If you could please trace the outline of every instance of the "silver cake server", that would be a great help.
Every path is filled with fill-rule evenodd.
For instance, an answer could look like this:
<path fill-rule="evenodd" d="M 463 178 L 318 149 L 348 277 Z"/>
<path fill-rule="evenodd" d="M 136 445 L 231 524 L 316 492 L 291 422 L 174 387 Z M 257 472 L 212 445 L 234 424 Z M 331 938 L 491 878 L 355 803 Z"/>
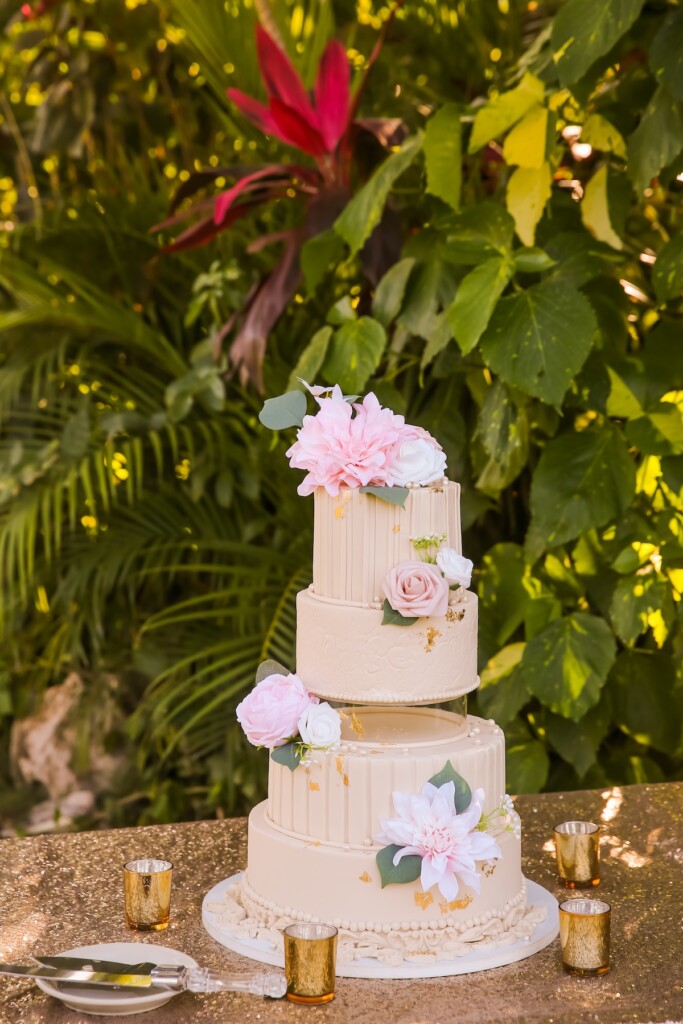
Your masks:
<path fill-rule="evenodd" d="M 0 964 L 0 974 L 42 979 L 65 983 L 139 989 L 157 987 L 178 991 L 209 993 L 233 991 L 277 998 L 282 997 L 287 990 L 284 975 L 273 972 L 260 972 L 247 975 L 231 975 L 204 968 L 162 964 L 144 963 L 131 965 L 83 958 L 63 957 L 34 957 L 38 966 Z"/>

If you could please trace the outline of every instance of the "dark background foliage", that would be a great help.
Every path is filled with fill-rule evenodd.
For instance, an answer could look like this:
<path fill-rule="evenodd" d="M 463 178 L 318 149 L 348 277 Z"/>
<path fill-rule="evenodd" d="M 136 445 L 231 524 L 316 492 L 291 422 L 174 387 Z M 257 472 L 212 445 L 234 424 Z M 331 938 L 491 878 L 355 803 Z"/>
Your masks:
<path fill-rule="evenodd" d="M 366 391 L 433 431 L 447 449 L 450 476 L 463 482 L 464 546 L 477 565 L 482 682 L 473 710 L 496 719 L 507 732 L 509 787 L 514 793 L 682 777 L 681 597 L 683 589 L 683 236 L 680 231 L 683 172 L 683 7 L 640 0 L 562 3 L 407 0 L 395 18 L 361 99 L 362 118 L 395 118 L 401 133 L 384 147 L 369 135 L 356 143 L 349 203 L 335 223 L 303 246 L 301 282 L 254 359 L 268 396 L 284 392 L 300 376 Z M 234 721 L 234 708 L 264 657 L 293 664 L 296 594 L 310 579 L 311 512 L 283 455 L 289 441 L 260 428 L 258 378 L 233 360 L 234 323 L 281 254 L 258 239 L 299 226 L 302 204 L 288 194 L 260 205 L 202 247 L 161 255 L 177 229 L 151 233 L 181 189 L 207 204 L 234 182 L 235 166 L 307 160 L 249 125 L 224 96 L 229 84 L 262 96 L 253 38 L 257 14 L 280 35 L 309 87 L 327 38 L 344 40 L 357 82 L 391 9 L 368 0 L 327 2 L 45 0 L 30 7 L 2 2 L 0 133 L 0 360 L 0 612 L 0 813 L 6 830 L 25 827 L 27 809 L 46 795 L 45 777 L 22 766 L 18 732 L 72 671 L 78 674 L 77 700 L 57 732 L 70 753 L 73 784 L 97 793 L 82 821 L 121 824 L 244 812 L 265 790 L 266 757 L 248 747 Z"/>

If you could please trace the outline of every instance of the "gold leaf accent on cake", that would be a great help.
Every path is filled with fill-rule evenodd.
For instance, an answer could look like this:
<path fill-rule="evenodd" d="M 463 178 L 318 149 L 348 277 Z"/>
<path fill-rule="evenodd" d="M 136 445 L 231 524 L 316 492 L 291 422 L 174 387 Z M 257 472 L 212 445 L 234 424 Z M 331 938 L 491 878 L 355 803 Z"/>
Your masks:
<path fill-rule="evenodd" d="M 425 652 L 430 653 L 433 648 L 436 641 L 442 634 L 435 626 L 429 626 L 426 631 L 426 637 Z"/>
<path fill-rule="evenodd" d="M 415 904 L 423 910 L 427 909 L 433 901 L 433 897 L 431 893 L 427 892 L 427 893 L 416 892 L 414 895 Z"/>
<path fill-rule="evenodd" d="M 497 865 L 497 859 L 489 864 L 484 864 L 482 868 L 482 872 L 486 877 L 490 877 L 494 872 Z"/>
<path fill-rule="evenodd" d="M 309 781 L 309 789 L 312 791 L 318 791 L 320 790 L 320 786 L 317 782 L 313 781 Z"/>
<path fill-rule="evenodd" d="M 347 491 L 342 492 L 342 501 L 343 503 L 347 503 L 351 500 L 352 496 L 352 494 L 350 490 L 345 490 Z"/>
<path fill-rule="evenodd" d="M 317 847 L 321 846 L 321 842 L 316 840 L 317 841 L 307 841 L 304 845 L 308 847 Z"/>
<path fill-rule="evenodd" d="M 362 722 L 354 710 L 351 715 L 351 727 L 353 731 L 359 738 L 363 736 L 365 732 L 365 728 Z"/>
<path fill-rule="evenodd" d="M 393 526 L 392 531 L 395 535 L 399 533 L 401 528 L 400 524 L 397 524 Z"/>
<path fill-rule="evenodd" d="M 368 872 L 366 871 L 361 875 L 359 876 L 359 880 L 365 883 L 369 883 L 373 880 L 372 879 Z"/>
<path fill-rule="evenodd" d="M 455 609 L 449 608 L 446 613 L 445 619 L 449 622 L 461 621 L 464 617 L 465 613 L 465 609 L 460 609 L 456 611 Z"/>
<path fill-rule="evenodd" d="M 344 518 L 345 514 L 343 506 L 340 505 L 335 508 L 335 518 L 340 519 Z"/>
<path fill-rule="evenodd" d="M 349 780 L 348 776 L 344 771 L 344 761 L 342 755 L 337 755 L 336 760 L 336 769 L 338 773 L 341 776 L 344 787 L 349 785 Z"/>
<path fill-rule="evenodd" d="M 443 909 L 443 904 L 441 904 L 442 913 L 446 913 L 467 908 L 472 901 L 473 897 L 470 895 L 462 899 L 449 902 L 445 904 L 445 909 Z"/>

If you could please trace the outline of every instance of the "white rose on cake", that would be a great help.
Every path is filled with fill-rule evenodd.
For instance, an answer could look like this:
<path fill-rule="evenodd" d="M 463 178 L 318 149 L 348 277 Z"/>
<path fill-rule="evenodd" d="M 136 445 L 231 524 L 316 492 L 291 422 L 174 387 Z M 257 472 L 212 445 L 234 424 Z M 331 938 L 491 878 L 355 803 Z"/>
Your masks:
<path fill-rule="evenodd" d="M 396 485 L 403 486 L 412 483 L 418 485 L 426 485 L 441 480 L 444 475 L 446 467 L 446 455 L 433 441 L 422 437 L 403 441 L 397 445 L 396 451 L 388 467 L 388 473 Z"/>
<path fill-rule="evenodd" d="M 442 546 L 436 556 L 436 562 L 448 583 L 454 585 L 456 584 L 466 589 L 470 586 L 473 568 L 473 562 L 461 555 L 451 547 Z"/>
<path fill-rule="evenodd" d="M 325 702 L 309 705 L 299 719 L 298 728 L 301 740 L 306 745 L 316 749 L 336 747 L 339 743 L 341 735 L 341 721 L 338 712 Z"/>

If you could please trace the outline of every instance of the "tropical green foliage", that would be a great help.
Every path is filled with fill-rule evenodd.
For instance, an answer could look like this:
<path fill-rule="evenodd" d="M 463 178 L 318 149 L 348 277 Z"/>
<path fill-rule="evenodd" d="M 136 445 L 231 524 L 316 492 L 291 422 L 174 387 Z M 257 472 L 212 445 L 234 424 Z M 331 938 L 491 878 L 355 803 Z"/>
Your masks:
<path fill-rule="evenodd" d="M 349 200 L 332 226 L 305 243 L 300 290 L 266 341 L 265 397 L 297 388 L 296 378 L 338 383 L 353 393 L 374 389 L 382 401 L 430 429 L 445 444 L 451 476 L 463 483 L 464 548 L 479 568 L 481 685 L 474 709 L 499 721 L 508 734 L 510 788 L 532 790 L 680 777 L 682 765 L 681 593 L 683 589 L 683 245 L 682 241 L 683 88 L 679 55 L 683 7 L 636 0 L 565 0 L 554 19 L 514 0 L 453 5 L 409 0 L 398 13 L 364 95 L 361 115 L 402 121 L 403 141 L 389 153 L 367 141 Z M 249 244 L 296 226 L 297 208 L 285 195 L 250 215 L 203 248 L 161 258 L 152 229 L 193 170 L 290 157 L 242 120 L 223 95 L 229 83 L 253 94 L 260 89 L 252 38 L 255 14 L 272 21 L 309 84 L 329 34 L 344 38 L 354 67 L 361 70 L 390 11 L 370 2 L 280 3 L 71 0 L 32 20 L 10 17 L 0 52 L 7 89 L 0 110 L 2 211 L 0 421 L 0 592 L 4 637 L 0 670 L 0 780 L 8 780 L 10 723 L 36 710 L 42 691 L 76 667 L 88 685 L 81 723 L 126 757 L 99 808 L 107 822 L 146 821 L 241 811 L 263 793 L 267 759 L 247 746 L 233 711 L 263 657 L 293 663 L 296 593 L 310 578 L 311 511 L 283 457 L 291 432 L 274 436 L 257 421 L 263 397 L 229 373 L 224 327 L 274 262 L 273 247 Z M 232 181 L 210 172 L 205 179 L 207 204 Z M 97 716 L 113 679 L 118 716 Z"/>

